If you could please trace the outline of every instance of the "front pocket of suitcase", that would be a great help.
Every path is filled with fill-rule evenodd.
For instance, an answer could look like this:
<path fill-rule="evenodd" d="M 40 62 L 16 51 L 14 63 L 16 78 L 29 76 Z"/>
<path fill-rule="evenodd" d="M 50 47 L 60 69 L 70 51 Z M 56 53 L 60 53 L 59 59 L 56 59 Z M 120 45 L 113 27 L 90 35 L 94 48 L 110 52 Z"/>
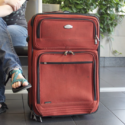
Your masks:
<path fill-rule="evenodd" d="M 69 48 L 84 48 L 93 49 L 97 49 L 98 43 L 97 37 L 98 35 L 96 23 L 93 20 L 81 18 L 46 18 L 41 20 L 40 20 L 36 28 L 36 35 L 34 35 L 34 47 L 39 48 L 37 49 L 50 48 L 58 48 L 62 49 Z"/>
<path fill-rule="evenodd" d="M 93 100 L 92 93 L 92 74 L 93 76 L 92 69 L 92 62 L 65 62 L 61 63 L 57 62 L 49 62 L 48 65 L 45 61 L 45 64 L 43 63 L 40 64 L 40 73 L 41 79 L 40 77 L 40 82 L 45 84 L 40 85 L 41 89 L 40 93 L 41 97 L 41 101 L 40 99 L 41 104 L 46 104 L 50 103 L 54 104 L 69 103 L 87 101 L 91 101 Z"/>
<path fill-rule="evenodd" d="M 48 107 L 55 106 L 72 106 L 79 105 L 83 104 L 87 106 L 91 101 L 91 103 L 96 99 L 95 80 L 95 73 L 94 60 L 92 55 L 88 53 L 89 54 L 85 53 L 83 55 L 81 54 L 78 58 L 77 54 L 76 56 L 70 55 L 66 56 L 58 54 L 43 54 L 39 59 L 38 78 L 37 78 L 39 82 L 38 81 L 37 88 L 37 103 L 42 105 L 43 106 L 50 106 Z M 83 57 L 83 59 L 78 60 L 79 57 Z M 56 60 L 55 62 L 53 61 Z"/>

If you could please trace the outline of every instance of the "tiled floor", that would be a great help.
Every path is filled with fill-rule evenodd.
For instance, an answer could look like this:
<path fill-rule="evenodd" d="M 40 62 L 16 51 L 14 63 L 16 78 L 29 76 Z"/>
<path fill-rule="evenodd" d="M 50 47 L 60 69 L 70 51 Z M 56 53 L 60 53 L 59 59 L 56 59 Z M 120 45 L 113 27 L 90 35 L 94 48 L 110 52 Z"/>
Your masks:
<path fill-rule="evenodd" d="M 6 94 L 6 104 L 7 104 L 9 108 L 6 113 L 0 114 L 0 124 L 3 125 L 36 125 L 40 124 L 47 125 L 125 125 L 125 92 L 101 92 L 100 95 L 100 103 L 98 111 L 96 113 L 87 115 L 81 115 L 62 117 L 49 117 L 43 118 L 43 122 L 41 123 L 39 123 L 35 121 L 29 119 L 29 112 L 30 112 L 29 108 L 27 104 L 27 94 Z M 101 88 L 106 87 L 115 87 L 113 88 L 120 87 L 125 87 L 125 67 L 108 67 L 104 68 L 101 68 L 100 75 L 101 82 L 100 84 Z M 23 67 L 24 71 L 24 73 L 26 76 L 27 78 L 27 67 Z M 10 85 L 7 85 L 6 90 L 10 89 Z"/>

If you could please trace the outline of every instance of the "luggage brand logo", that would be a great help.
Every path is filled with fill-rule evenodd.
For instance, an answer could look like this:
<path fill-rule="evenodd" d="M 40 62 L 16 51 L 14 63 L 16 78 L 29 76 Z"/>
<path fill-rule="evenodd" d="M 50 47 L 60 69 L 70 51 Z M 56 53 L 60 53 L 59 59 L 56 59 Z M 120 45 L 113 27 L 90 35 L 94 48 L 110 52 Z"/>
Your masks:
<path fill-rule="evenodd" d="M 69 29 L 73 28 L 73 26 L 69 24 L 64 26 L 65 29 Z"/>
<path fill-rule="evenodd" d="M 49 102 L 43 102 L 46 104 L 51 103 L 51 101 L 47 101 Z"/>

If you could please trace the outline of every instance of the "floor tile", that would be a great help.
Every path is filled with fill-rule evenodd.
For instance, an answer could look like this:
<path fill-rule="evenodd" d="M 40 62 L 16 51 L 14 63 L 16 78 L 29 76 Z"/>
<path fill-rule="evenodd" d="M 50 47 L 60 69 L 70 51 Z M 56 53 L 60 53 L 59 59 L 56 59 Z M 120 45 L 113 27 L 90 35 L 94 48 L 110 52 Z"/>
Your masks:
<path fill-rule="evenodd" d="M 123 79 L 123 80 L 125 79 L 118 74 L 117 73 L 108 71 L 109 72 L 104 73 L 100 73 L 100 77 L 104 80 L 111 79 L 115 79 L 113 78 L 118 79 Z"/>
<path fill-rule="evenodd" d="M 113 110 L 112 112 L 125 124 L 125 110 Z"/>
<path fill-rule="evenodd" d="M 103 68 L 100 68 L 100 75 L 101 81 L 100 79 L 101 83 L 101 87 L 111 87 L 109 86 L 118 87 L 125 87 L 125 67 L 107 67 Z"/>
<path fill-rule="evenodd" d="M 28 105 L 28 100 L 23 100 L 24 106 L 24 110 L 26 114 L 30 113 L 30 109 Z"/>
<path fill-rule="evenodd" d="M 102 76 L 103 77 L 104 76 L 108 78 L 109 77 L 111 76 L 109 75 L 119 77 L 121 76 L 117 74 L 119 73 L 121 73 L 116 70 L 115 72 L 115 68 L 117 67 L 112 67 L 106 68 L 108 67 L 104 68 L 100 68 L 100 73 Z"/>
<path fill-rule="evenodd" d="M 5 97 L 6 95 L 6 100 L 21 100 L 22 99 L 22 95 L 20 94 L 6 94 Z"/>
<path fill-rule="evenodd" d="M 100 94 L 100 98 L 106 97 L 110 98 L 108 97 L 125 97 L 125 93 L 121 92 L 101 92 Z"/>
<path fill-rule="evenodd" d="M 27 100 L 28 98 L 28 94 L 24 94 L 22 95 L 24 100 Z"/>
<path fill-rule="evenodd" d="M 124 125 L 114 114 L 107 109 L 104 105 L 100 103 L 100 105 L 99 110 L 95 113 L 86 115 L 82 115 L 72 116 L 73 119 L 77 125 Z"/>
<path fill-rule="evenodd" d="M 114 72 L 119 73 L 125 73 L 125 67 L 109 67 L 105 68 L 107 69 Z"/>
<path fill-rule="evenodd" d="M 109 73 L 110 75 L 111 73 L 115 74 L 115 72 L 111 71 L 104 67 L 105 68 L 100 68 L 100 73 L 103 74 Z"/>
<path fill-rule="evenodd" d="M 108 69 L 104 67 L 100 67 L 100 73 L 105 73 L 109 71 Z"/>
<path fill-rule="evenodd" d="M 22 100 L 6 100 L 6 103 L 9 109 L 8 109 L 6 113 L 18 113 L 19 114 L 24 113 L 24 106 Z"/>
<path fill-rule="evenodd" d="M 110 111 L 100 102 L 99 101 L 99 106 L 97 112 L 104 111 Z M 96 113 L 95 111 L 94 115 Z"/>
<path fill-rule="evenodd" d="M 121 78 L 109 77 L 111 78 L 103 79 L 112 86 L 115 87 L 125 87 L 125 79 Z"/>
<path fill-rule="evenodd" d="M 4 113 L 0 114 L 0 124 L 3 125 L 26 125 L 25 117 L 24 114 L 13 114 Z"/>
<path fill-rule="evenodd" d="M 26 124 L 29 125 L 41 125 L 39 124 L 46 125 L 76 125 L 71 116 L 59 117 L 43 117 L 42 120 L 43 120 L 42 123 L 36 122 L 38 121 L 31 120 L 29 114 L 27 114 L 25 115 L 26 119 Z"/>
<path fill-rule="evenodd" d="M 102 112 L 98 113 L 89 115 L 78 116 L 74 116 L 73 118 L 76 124 L 77 125 L 124 125 L 120 120 L 111 113 L 109 112 Z"/>
<path fill-rule="evenodd" d="M 101 80 L 103 80 L 110 85 L 114 87 L 125 87 L 125 77 L 123 77 L 120 75 L 123 73 L 119 73 L 119 74 L 112 71 L 112 73 L 110 70 L 109 72 L 103 73 L 100 75 Z M 107 86 L 105 85 L 107 84 L 103 83 L 104 86 Z M 123 75 L 125 76 L 125 74 Z M 109 87 L 108 85 L 107 87 Z"/>
<path fill-rule="evenodd" d="M 111 110 L 117 109 L 124 110 L 125 110 L 125 97 L 103 97 L 105 98 L 100 98 L 100 102 L 106 107 Z"/>
<path fill-rule="evenodd" d="M 105 81 L 106 80 L 100 79 L 100 87 L 113 87 L 113 86 Z"/>

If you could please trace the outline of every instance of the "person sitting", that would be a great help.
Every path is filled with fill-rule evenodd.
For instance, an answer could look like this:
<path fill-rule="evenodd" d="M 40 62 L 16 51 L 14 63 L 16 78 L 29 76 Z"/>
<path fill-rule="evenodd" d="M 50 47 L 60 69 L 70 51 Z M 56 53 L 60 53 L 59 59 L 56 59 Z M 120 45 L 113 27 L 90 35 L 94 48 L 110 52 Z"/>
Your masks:
<path fill-rule="evenodd" d="M 2 113 L 6 111 L 6 109 L 8 109 L 6 104 L 5 103 L 5 86 L 4 86 L 6 74 L 11 78 L 12 90 L 14 93 L 17 92 L 21 91 L 21 90 L 30 88 L 31 86 L 31 84 L 24 78 L 23 73 L 23 72 L 19 58 L 16 53 L 14 49 L 14 46 L 27 46 L 26 37 L 27 39 L 27 23 L 25 17 L 25 13 L 27 2 L 29 0 L 0 0 L 0 113 Z"/>

